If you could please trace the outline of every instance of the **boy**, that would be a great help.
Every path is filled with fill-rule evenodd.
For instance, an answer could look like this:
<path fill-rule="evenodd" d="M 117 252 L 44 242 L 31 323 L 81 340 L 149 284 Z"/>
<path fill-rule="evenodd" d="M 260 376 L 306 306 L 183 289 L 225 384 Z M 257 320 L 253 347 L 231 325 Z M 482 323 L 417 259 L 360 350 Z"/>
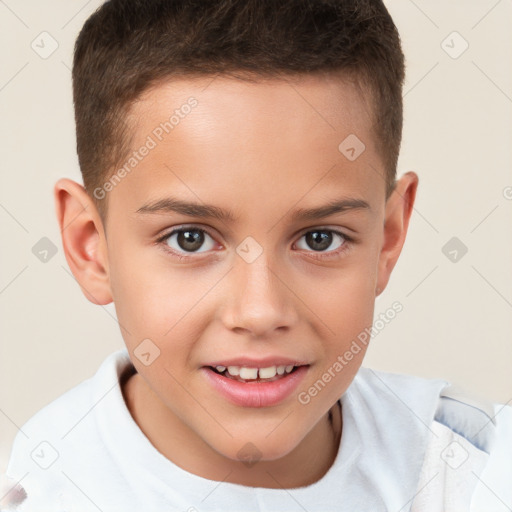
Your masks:
<path fill-rule="evenodd" d="M 396 28 L 381 1 L 220 0 L 207 2 L 110 0 L 86 21 L 75 46 L 73 78 L 78 154 L 85 187 L 66 178 L 55 185 L 56 210 L 68 264 L 87 299 L 100 306 L 113 301 L 126 348 L 109 356 L 95 375 L 45 407 L 23 426 L 12 448 L 8 474 L 14 485 L 6 497 L 19 511 L 241 510 L 412 510 L 505 510 L 512 505 L 512 407 L 478 402 L 451 388 L 446 381 L 379 372 L 362 367 L 373 317 L 375 297 L 384 290 L 404 244 L 419 179 L 412 171 L 395 180 L 402 125 L 403 56 Z M 398 301 L 390 309 L 396 314 L 402 310 Z"/>

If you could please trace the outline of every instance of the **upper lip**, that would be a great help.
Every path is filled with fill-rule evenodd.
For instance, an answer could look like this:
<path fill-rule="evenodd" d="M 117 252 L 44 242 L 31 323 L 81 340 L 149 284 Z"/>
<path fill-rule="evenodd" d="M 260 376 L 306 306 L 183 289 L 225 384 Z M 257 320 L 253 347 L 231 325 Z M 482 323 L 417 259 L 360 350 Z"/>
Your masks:
<path fill-rule="evenodd" d="M 245 356 L 239 356 L 231 359 L 227 358 L 220 359 L 216 361 L 205 364 L 204 366 L 209 366 L 213 367 L 220 366 L 235 366 L 253 368 L 266 368 L 274 366 L 287 366 L 292 365 L 296 366 L 309 365 L 309 363 L 305 361 L 282 356 L 268 356 L 264 358 L 257 358 Z"/>

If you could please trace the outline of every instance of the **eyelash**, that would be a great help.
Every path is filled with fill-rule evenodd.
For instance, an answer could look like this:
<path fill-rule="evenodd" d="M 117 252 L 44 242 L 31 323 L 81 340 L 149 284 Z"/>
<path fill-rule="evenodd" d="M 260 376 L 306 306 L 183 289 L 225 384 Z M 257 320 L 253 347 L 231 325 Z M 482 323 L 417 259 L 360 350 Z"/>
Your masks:
<path fill-rule="evenodd" d="M 322 261 L 323 260 L 328 260 L 343 256 L 346 252 L 350 250 L 355 242 L 355 239 L 338 230 L 327 228 L 315 228 L 304 232 L 300 235 L 299 239 L 309 233 L 320 232 L 324 232 L 333 233 L 342 237 L 344 240 L 343 244 L 337 249 L 333 251 L 322 252 L 308 251 L 312 253 L 311 258 Z M 164 250 L 181 261 L 195 259 L 195 256 L 186 256 L 170 248 L 166 241 L 174 234 L 189 230 L 204 233 L 211 237 L 213 239 L 214 237 L 206 230 L 202 228 L 191 226 L 181 226 L 183 227 L 173 229 L 160 237 L 156 241 L 157 244 L 163 246 Z M 328 254 L 330 256 L 324 256 Z"/>

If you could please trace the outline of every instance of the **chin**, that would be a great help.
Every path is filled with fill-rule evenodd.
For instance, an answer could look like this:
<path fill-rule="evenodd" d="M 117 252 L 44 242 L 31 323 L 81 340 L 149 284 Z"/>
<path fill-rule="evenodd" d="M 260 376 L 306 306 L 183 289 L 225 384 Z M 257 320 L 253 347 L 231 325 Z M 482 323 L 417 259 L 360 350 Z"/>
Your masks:
<path fill-rule="evenodd" d="M 261 461 L 273 461 L 284 457 L 294 450 L 300 442 L 300 440 L 290 436 L 287 432 L 283 431 L 280 436 L 275 432 L 266 437 L 266 434 L 256 432 L 252 435 L 246 431 L 238 436 L 234 435 L 233 438 L 227 439 L 225 443 L 220 444 L 218 443 L 211 445 L 221 455 L 234 461 L 240 461 L 244 462 L 248 465 Z"/>

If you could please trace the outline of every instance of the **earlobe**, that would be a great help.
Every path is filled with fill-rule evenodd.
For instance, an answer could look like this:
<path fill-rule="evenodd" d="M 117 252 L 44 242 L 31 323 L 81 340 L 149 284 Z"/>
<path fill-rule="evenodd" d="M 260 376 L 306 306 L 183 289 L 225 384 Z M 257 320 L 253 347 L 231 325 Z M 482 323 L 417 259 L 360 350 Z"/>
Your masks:
<path fill-rule="evenodd" d="M 419 178 L 414 172 L 407 172 L 398 181 L 393 192 L 386 202 L 385 212 L 383 240 L 378 263 L 378 275 L 376 287 L 376 295 L 379 295 L 385 288 L 395 265 L 401 252 L 406 236 L 410 219 L 413 209 Z"/>
<path fill-rule="evenodd" d="M 55 183 L 54 190 L 55 209 L 60 229 L 64 253 L 70 269 L 88 300 L 99 305 L 104 305 L 113 301 L 110 286 L 106 241 L 102 222 L 95 205 L 83 186 L 67 178 L 62 178 Z"/>

